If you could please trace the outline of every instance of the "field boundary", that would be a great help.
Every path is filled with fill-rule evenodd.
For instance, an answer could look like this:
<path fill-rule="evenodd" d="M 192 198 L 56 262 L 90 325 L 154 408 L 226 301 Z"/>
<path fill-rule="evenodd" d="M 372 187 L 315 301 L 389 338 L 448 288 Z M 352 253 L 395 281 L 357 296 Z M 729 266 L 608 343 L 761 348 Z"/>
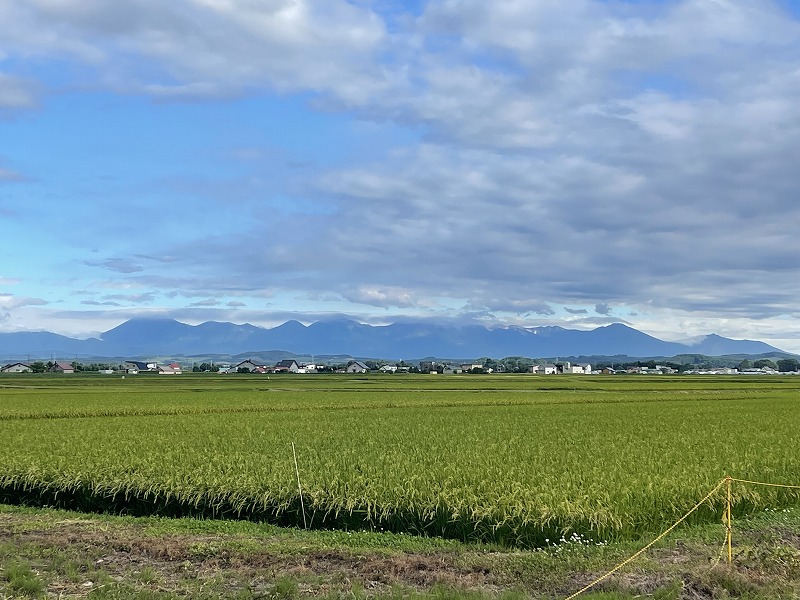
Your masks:
<path fill-rule="evenodd" d="M 736 482 L 742 484 L 800 490 L 800 485 L 782 484 L 754 481 L 726 476 L 694 506 L 676 521 L 650 542 L 633 554 L 564 600 L 573 600 L 603 581 L 633 561 L 666 536 L 724 487 L 726 488 L 726 504 L 722 519 L 726 529 L 726 538 L 723 547 L 727 546 L 727 559 L 728 565 L 732 565 L 732 548 L 733 526 L 732 509 L 733 505 L 732 496 L 732 483 Z"/>

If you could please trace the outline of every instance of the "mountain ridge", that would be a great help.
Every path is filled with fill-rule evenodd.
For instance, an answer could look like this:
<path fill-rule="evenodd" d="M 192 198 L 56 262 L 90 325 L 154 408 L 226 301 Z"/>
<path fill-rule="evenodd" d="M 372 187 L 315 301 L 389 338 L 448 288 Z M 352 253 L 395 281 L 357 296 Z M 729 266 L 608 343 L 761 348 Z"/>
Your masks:
<path fill-rule="evenodd" d="M 0 357 L 9 358 L 37 357 L 100 356 L 190 355 L 203 353 L 236 355 L 248 352 L 279 351 L 303 355 L 344 355 L 398 359 L 427 356 L 452 357 L 487 357 L 523 356 L 534 358 L 561 356 L 593 356 L 666 357 L 692 353 L 713 356 L 740 354 L 788 353 L 761 341 L 732 339 L 712 334 L 693 339 L 691 343 L 664 341 L 622 323 L 614 323 L 589 330 L 577 330 L 556 326 L 534 327 L 506 326 L 492 328 L 473 324 L 438 324 L 411 321 L 374 326 L 343 318 L 320 321 L 307 325 L 294 321 L 288 321 L 273 328 L 214 321 L 191 325 L 169 318 L 150 317 L 131 319 L 93 338 L 82 340 L 48 332 L 0 333 Z"/>

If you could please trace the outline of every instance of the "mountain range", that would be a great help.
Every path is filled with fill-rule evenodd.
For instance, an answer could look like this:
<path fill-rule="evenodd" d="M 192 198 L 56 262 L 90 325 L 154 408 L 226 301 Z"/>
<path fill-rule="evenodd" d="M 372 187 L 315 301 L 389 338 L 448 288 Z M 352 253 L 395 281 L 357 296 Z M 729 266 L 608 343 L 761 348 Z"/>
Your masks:
<path fill-rule="evenodd" d="M 471 324 L 396 323 L 382 326 L 372 326 L 344 318 L 317 322 L 307 326 L 297 321 L 289 321 L 273 328 L 223 322 L 206 322 L 195 326 L 164 318 L 137 318 L 128 321 L 94 338 L 76 339 L 48 332 L 26 332 L 0 333 L 0 357 L 7 359 L 42 358 L 184 356 L 207 354 L 235 355 L 275 350 L 304 355 L 341 355 L 390 359 L 433 357 L 462 358 L 524 356 L 531 358 L 585 356 L 669 357 L 687 353 L 719 356 L 732 354 L 755 355 L 783 352 L 761 341 L 731 339 L 712 334 L 683 343 L 663 341 L 618 322 L 588 331 L 568 329 L 556 326 L 534 327 L 509 326 L 492 328 Z"/>

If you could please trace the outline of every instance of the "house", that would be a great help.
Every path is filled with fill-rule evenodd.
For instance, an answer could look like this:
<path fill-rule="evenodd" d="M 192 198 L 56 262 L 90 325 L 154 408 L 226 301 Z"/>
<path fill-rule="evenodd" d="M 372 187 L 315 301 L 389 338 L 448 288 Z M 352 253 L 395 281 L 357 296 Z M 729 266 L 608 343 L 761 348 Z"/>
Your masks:
<path fill-rule="evenodd" d="M 764 375 L 770 372 L 763 368 L 747 368 L 741 370 L 740 373 L 744 375 Z"/>
<path fill-rule="evenodd" d="M 285 372 L 298 373 L 300 369 L 300 366 L 295 359 L 285 359 L 275 364 L 274 371 L 277 372 Z"/>
<path fill-rule="evenodd" d="M 181 374 L 182 372 L 180 365 L 174 364 L 166 365 L 157 367 L 157 371 L 159 375 L 174 375 Z"/>
<path fill-rule="evenodd" d="M 7 373 L 15 373 L 32 372 L 31 367 L 26 363 L 18 362 L 14 363 L 8 364 L 1 368 L 0 372 Z"/>
<path fill-rule="evenodd" d="M 397 372 L 398 368 L 396 365 L 384 365 L 379 368 L 380 373 L 381 372 L 386 373 L 393 373 Z"/>
<path fill-rule="evenodd" d="M 52 372 L 56 372 L 68 374 L 74 374 L 75 370 L 72 364 L 68 362 L 64 361 L 56 361 L 53 365 L 49 370 Z"/>
<path fill-rule="evenodd" d="M 124 368 L 128 374 L 136 374 L 141 372 L 154 371 L 157 369 L 157 363 L 153 362 L 146 362 L 130 360 L 124 363 Z"/>
<path fill-rule="evenodd" d="M 369 367 L 358 361 L 350 361 L 347 365 L 345 371 L 348 373 L 365 373 L 369 371 Z"/>
<path fill-rule="evenodd" d="M 260 372 L 265 372 L 267 370 L 271 371 L 273 369 L 262 363 L 257 362 L 252 359 L 247 359 L 231 367 L 230 371 L 235 373 L 238 372 L 259 372 L 259 370 L 263 370 Z"/>

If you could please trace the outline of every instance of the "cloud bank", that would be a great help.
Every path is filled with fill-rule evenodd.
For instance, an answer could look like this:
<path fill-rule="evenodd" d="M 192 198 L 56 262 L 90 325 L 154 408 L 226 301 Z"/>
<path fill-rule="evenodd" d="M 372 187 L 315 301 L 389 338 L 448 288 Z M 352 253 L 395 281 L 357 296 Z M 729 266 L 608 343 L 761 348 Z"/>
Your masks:
<path fill-rule="evenodd" d="M 133 178 L 133 185 L 76 181 L 61 189 L 95 226 L 59 231 L 77 287 L 105 286 L 98 277 L 118 278 L 137 290 L 83 299 L 84 306 L 154 304 L 168 310 L 190 309 L 331 312 L 456 317 L 474 315 L 532 323 L 558 317 L 589 325 L 593 319 L 626 319 L 661 332 L 696 334 L 699 326 L 730 335 L 791 337 L 799 330 L 800 252 L 797 155 L 800 155 L 800 22 L 787 4 L 765 0 L 679 0 L 628 3 L 593 0 L 488 3 L 476 0 L 430 0 L 411 10 L 402 2 L 180 0 L 159 4 L 141 1 L 32 0 L 0 4 L 0 127 L 44 115 L 60 96 L 88 102 L 98 95 L 142 126 L 175 107 L 204 116 L 163 143 L 203 163 L 203 167 L 111 163 L 107 170 Z M 41 209 L 53 206 L 58 177 L 42 177 L 35 162 L 0 143 L 0 151 L 16 168 L 0 168 L 0 212 L 20 197 L 3 191 L 29 186 Z M 302 143 L 279 139 L 277 123 L 261 137 L 246 132 L 284 110 Z M 127 218 L 91 221 L 102 196 Z M 223 149 L 216 119 L 243 134 Z M 89 177 L 93 155 L 86 153 L 74 169 Z M 100 140 L 114 151 L 127 141 Z M 21 182 L 16 166 L 35 179 Z"/>

